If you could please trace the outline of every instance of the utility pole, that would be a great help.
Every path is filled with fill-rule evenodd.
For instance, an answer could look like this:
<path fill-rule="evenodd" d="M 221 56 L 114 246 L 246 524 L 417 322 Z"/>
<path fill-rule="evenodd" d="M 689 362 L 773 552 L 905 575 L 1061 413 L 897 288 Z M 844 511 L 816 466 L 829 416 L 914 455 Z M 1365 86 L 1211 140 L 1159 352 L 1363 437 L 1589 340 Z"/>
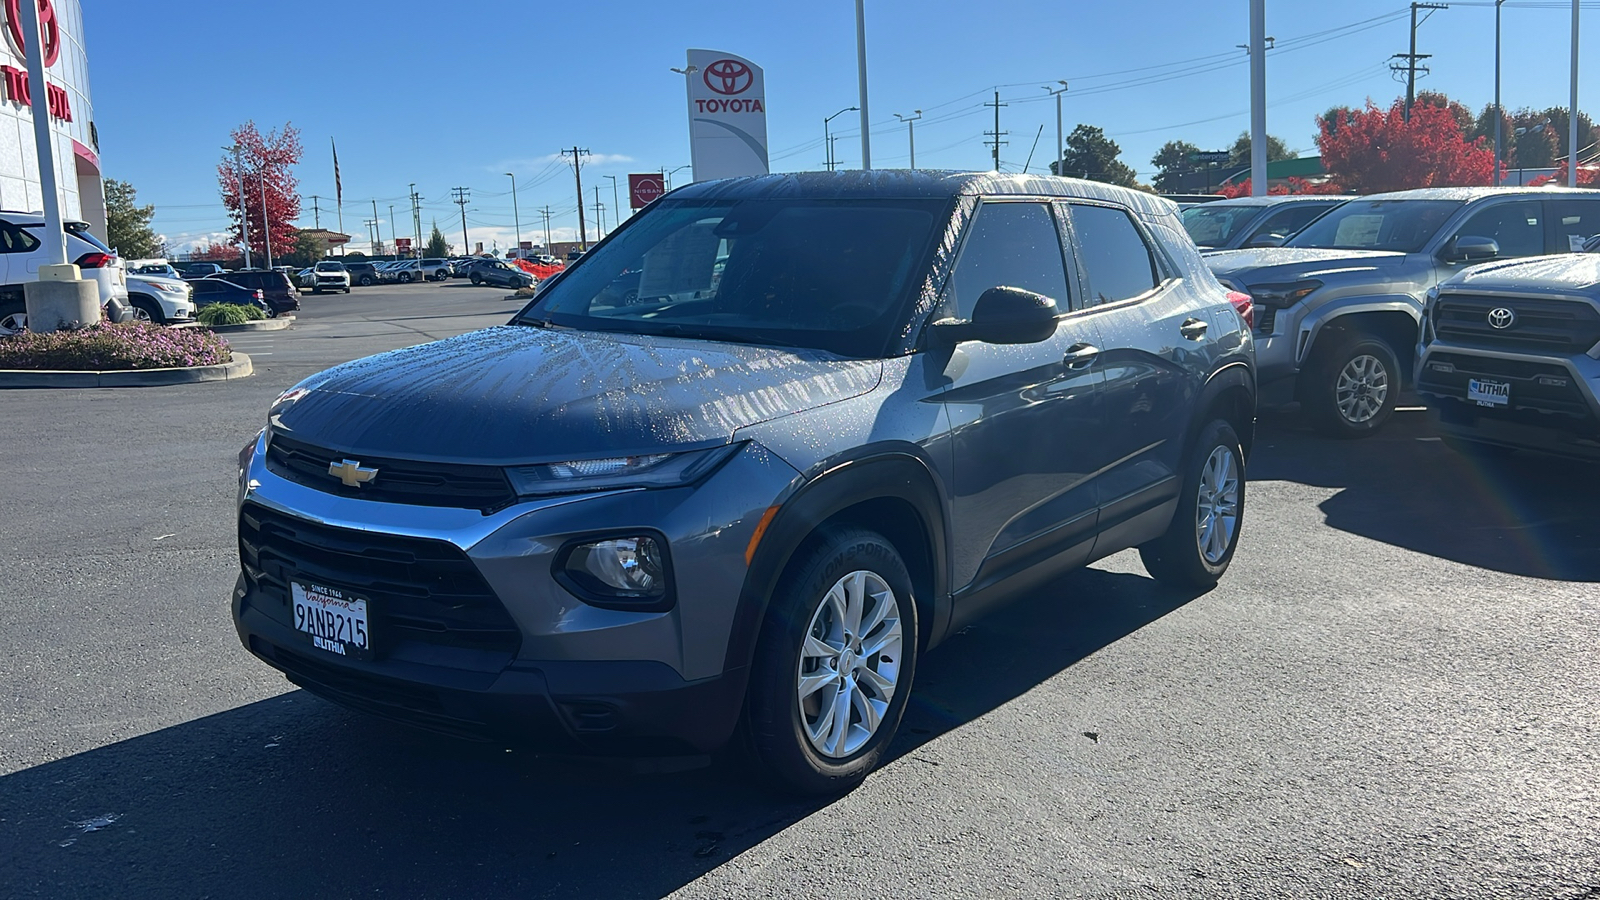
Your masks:
<path fill-rule="evenodd" d="M 1265 29 L 1265 0 L 1251 0 L 1249 25 L 1250 37 L 1251 127 L 1251 183 L 1253 196 L 1266 196 L 1268 192 L 1267 158 L 1266 93 L 1265 55 L 1267 40 Z"/>
<path fill-rule="evenodd" d="M 1064 152 L 1064 141 L 1062 107 L 1062 96 L 1068 89 L 1068 82 L 1064 80 L 1057 81 L 1062 86 L 1058 89 L 1054 89 L 1048 86 L 1042 88 L 1055 97 L 1057 134 L 1056 145 L 1053 155 L 1051 167 L 1052 172 L 1058 168 Z M 1057 172 L 1058 176 L 1065 173 Z"/>
<path fill-rule="evenodd" d="M 375 197 L 372 201 L 373 211 L 373 221 L 377 238 L 376 243 L 381 247 L 381 229 L 378 224 L 380 220 L 378 214 Z"/>
<path fill-rule="evenodd" d="M 395 225 L 394 210 L 394 204 L 389 204 L 389 211 L 391 222 L 391 238 L 397 242 L 397 254 L 398 252 L 398 231 Z"/>
<path fill-rule="evenodd" d="M 258 171 L 258 180 L 261 193 L 263 227 L 265 240 L 264 245 L 266 257 L 266 267 L 270 270 L 273 266 L 273 261 L 271 247 L 270 220 L 268 215 L 265 185 L 265 174 L 264 169 Z"/>
<path fill-rule="evenodd" d="M 311 199 L 313 200 L 314 216 L 314 227 L 320 231 L 320 210 L 318 206 L 319 195 L 311 195 Z"/>
<path fill-rule="evenodd" d="M 252 268 L 252 261 L 249 241 L 248 204 L 246 186 L 240 155 L 241 148 L 237 143 L 228 148 L 234 155 L 234 171 L 238 181 L 239 189 L 238 195 L 245 268 Z"/>
<path fill-rule="evenodd" d="M 580 250 L 587 251 L 588 247 L 586 224 L 584 218 L 581 177 L 582 157 L 590 155 L 588 150 L 575 146 L 570 150 L 561 150 L 563 156 L 570 155 L 575 177 L 579 225 Z"/>
<path fill-rule="evenodd" d="M 369 229 L 369 240 L 371 243 L 372 256 L 378 256 L 378 237 L 376 229 L 378 224 L 376 219 L 370 220 L 365 220 L 363 224 Z"/>
<path fill-rule="evenodd" d="M 552 246 L 551 221 L 551 211 L 548 205 L 541 210 L 543 217 L 546 240 L 545 247 L 545 252 L 549 254 L 553 253 Z"/>
<path fill-rule="evenodd" d="M 599 185 L 593 186 L 594 198 L 594 208 L 597 225 L 596 240 L 597 242 L 604 237 L 605 225 L 603 204 L 600 202 L 599 191 Z"/>
<path fill-rule="evenodd" d="M 465 208 L 469 200 L 470 189 L 458 186 L 451 189 L 454 196 L 453 200 L 460 208 L 463 233 L 463 255 L 473 255 L 471 251 L 465 214 Z"/>
<path fill-rule="evenodd" d="M 909 160 L 909 169 L 916 170 L 915 159 L 914 122 L 922 117 L 922 110 L 917 109 L 912 116 L 908 117 L 898 113 L 894 115 L 908 126 L 909 151 L 910 155 Z"/>
<path fill-rule="evenodd" d="M 411 182 L 409 194 L 412 206 L 414 225 L 414 245 L 420 255 L 422 245 L 420 219 L 420 196 L 415 190 L 415 184 Z"/>
<path fill-rule="evenodd" d="M 1425 76 L 1429 71 L 1428 67 L 1417 65 L 1420 60 L 1431 58 L 1431 54 L 1417 54 L 1417 30 L 1420 24 L 1417 17 L 1418 10 L 1439 10 L 1448 9 L 1448 5 L 1443 3 L 1411 2 L 1410 7 L 1410 33 L 1409 52 L 1404 54 L 1396 54 L 1390 58 L 1405 60 L 1404 64 L 1395 64 L 1390 67 L 1393 72 L 1405 71 L 1406 75 L 1406 100 L 1404 110 L 1404 121 L 1409 122 L 1415 99 L 1415 84 L 1419 68 Z"/>
<path fill-rule="evenodd" d="M 516 194 L 516 185 L 514 173 L 508 172 L 507 175 L 511 180 L 514 217 L 514 223 L 517 243 L 515 256 L 520 259 L 521 253 L 520 224 L 520 215 L 518 209 L 518 202 Z"/>
<path fill-rule="evenodd" d="M 1000 109 L 1009 105 L 1000 102 L 998 89 L 994 93 L 994 102 L 982 104 L 995 109 L 994 131 L 984 133 L 993 138 L 992 142 L 987 141 L 984 143 L 992 143 L 994 166 L 994 171 L 1000 171 L 1000 146 L 1010 143 L 1000 139 L 1009 133 L 1000 131 Z"/>

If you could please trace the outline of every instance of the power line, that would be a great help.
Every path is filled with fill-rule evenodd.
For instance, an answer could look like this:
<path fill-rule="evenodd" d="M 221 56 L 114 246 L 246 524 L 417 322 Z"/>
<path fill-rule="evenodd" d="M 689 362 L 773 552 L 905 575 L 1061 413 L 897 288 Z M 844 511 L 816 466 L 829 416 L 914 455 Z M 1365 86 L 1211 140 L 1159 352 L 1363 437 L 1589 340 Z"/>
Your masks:
<path fill-rule="evenodd" d="M 995 89 L 993 102 L 984 104 L 987 108 L 992 106 L 994 110 L 994 131 L 984 133 L 991 136 L 993 140 L 984 143 L 992 143 L 992 148 L 995 171 L 999 172 L 1001 163 L 1000 152 L 1000 147 L 1009 143 L 1001 138 L 1009 134 L 1000 130 L 1000 109 L 1010 104 L 1000 102 L 1000 91 Z"/>

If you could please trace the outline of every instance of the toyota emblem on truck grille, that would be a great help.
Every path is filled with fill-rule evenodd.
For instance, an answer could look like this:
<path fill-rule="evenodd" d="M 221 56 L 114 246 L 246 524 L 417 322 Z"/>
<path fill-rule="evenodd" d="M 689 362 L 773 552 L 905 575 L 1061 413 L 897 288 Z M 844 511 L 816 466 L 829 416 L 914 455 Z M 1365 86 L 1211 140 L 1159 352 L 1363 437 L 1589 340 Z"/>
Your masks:
<path fill-rule="evenodd" d="M 1488 312 L 1487 317 L 1488 324 L 1494 329 L 1503 330 L 1512 326 L 1516 320 L 1515 311 L 1505 307 L 1498 307 Z"/>

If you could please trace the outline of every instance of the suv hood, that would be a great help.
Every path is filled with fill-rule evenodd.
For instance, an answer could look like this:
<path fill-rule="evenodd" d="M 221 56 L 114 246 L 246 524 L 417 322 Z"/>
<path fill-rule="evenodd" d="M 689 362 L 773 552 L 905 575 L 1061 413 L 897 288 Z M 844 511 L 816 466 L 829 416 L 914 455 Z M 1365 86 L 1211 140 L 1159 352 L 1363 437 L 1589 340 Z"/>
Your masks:
<path fill-rule="evenodd" d="M 1521 292 L 1580 293 L 1593 295 L 1596 286 L 1600 284 L 1600 253 L 1568 253 L 1553 256 L 1485 263 L 1465 269 L 1446 283 L 1449 287 L 1470 289 L 1507 289 Z"/>
<path fill-rule="evenodd" d="M 1400 252 L 1299 248 L 1259 248 L 1209 253 L 1202 258 L 1216 276 L 1247 284 L 1292 282 L 1312 277 L 1325 281 L 1331 276 L 1337 277 L 1345 273 L 1356 274 L 1391 270 L 1404 265 L 1408 255 Z"/>
<path fill-rule="evenodd" d="M 274 429 L 313 444 L 345 452 L 436 461 L 501 465 L 643 454 L 727 443 L 737 429 L 867 393 L 880 383 L 881 362 L 848 360 L 817 351 L 661 337 L 503 326 L 357 360 L 320 373 L 296 386 L 307 393 L 272 416 Z"/>

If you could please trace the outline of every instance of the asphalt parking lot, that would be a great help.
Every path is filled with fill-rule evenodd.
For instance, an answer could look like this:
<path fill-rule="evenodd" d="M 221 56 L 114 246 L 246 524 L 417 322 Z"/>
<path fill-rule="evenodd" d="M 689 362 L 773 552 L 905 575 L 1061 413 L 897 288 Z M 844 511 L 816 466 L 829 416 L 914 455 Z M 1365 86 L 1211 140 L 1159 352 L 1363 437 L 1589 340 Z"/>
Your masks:
<path fill-rule="evenodd" d="M 1200 597 L 1157 588 L 1131 553 L 1111 558 L 970 628 L 925 658 L 894 760 L 849 797 L 803 803 L 769 794 L 732 762 L 681 772 L 603 761 L 550 759 L 418 733 L 343 710 L 293 688 L 238 647 L 226 606 L 237 568 L 232 511 L 235 456 L 279 391 L 336 362 L 497 323 L 519 306 L 504 291 L 451 282 L 311 297 L 292 330 L 235 336 L 257 371 L 242 381 L 166 388 L 0 392 L 0 459 L 5 461 L 0 649 L 0 896 L 237 897 L 732 897 L 1600 897 L 1600 479 L 1592 467 L 1522 457 L 1489 469 L 1450 454 L 1413 410 L 1375 440 L 1327 443 L 1284 414 L 1264 420 L 1252 464 L 1243 544 L 1224 584 Z"/>

